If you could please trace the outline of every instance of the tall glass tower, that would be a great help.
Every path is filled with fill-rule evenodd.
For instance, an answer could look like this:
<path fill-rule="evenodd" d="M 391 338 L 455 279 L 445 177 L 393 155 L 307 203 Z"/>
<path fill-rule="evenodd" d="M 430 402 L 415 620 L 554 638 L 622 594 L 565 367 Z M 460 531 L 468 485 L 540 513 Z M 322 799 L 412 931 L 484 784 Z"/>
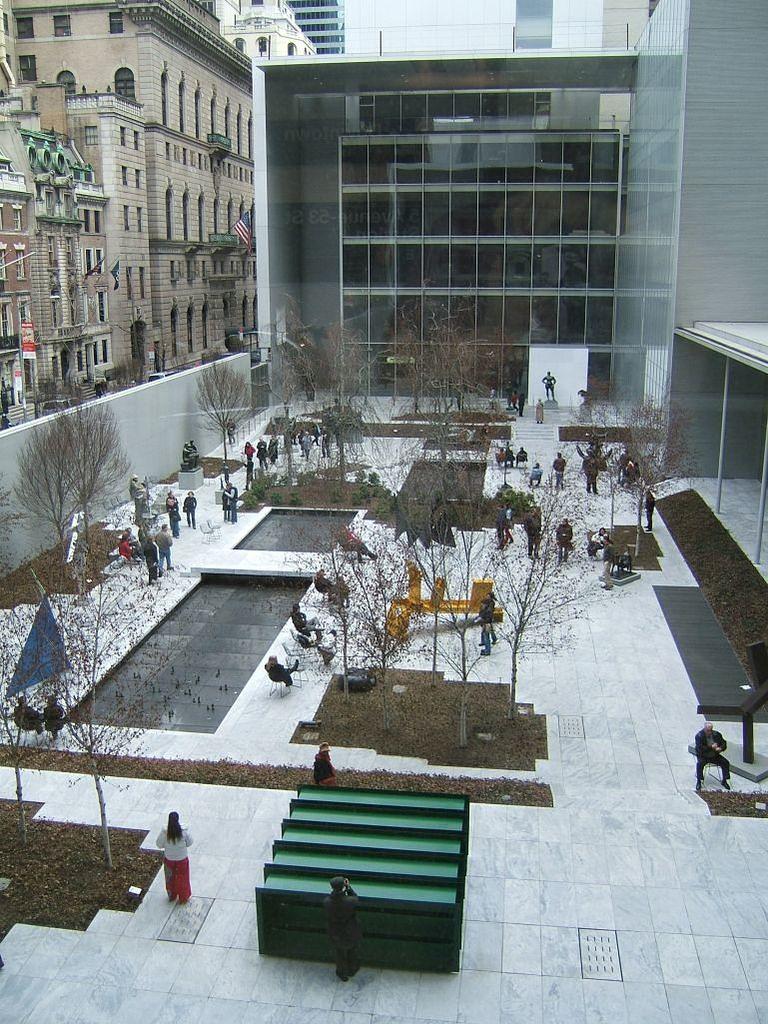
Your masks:
<path fill-rule="evenodd" d="M 344 52 L 344 0 L 288 0 L 294 11 L 298 25 L 315 46 L 318 54 L 339 54 Z"/>

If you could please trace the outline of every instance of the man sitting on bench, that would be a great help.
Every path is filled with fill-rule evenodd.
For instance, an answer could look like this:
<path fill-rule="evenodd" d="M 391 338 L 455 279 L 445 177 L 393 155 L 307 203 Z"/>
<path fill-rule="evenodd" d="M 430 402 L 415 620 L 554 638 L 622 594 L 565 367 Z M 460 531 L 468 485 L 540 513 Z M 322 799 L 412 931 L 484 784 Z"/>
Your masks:
<path fill-rule="evenodd" d="M 309 637 L 310 633 L 314 632 L 318 641 L 322 635 L 322 628 L 316 618 L 309 619 L 301 610 L 299 604 L 295 603 L 292 607 L 291 618 L 292 623 L 298 634 L 305 637 Z"/>
<path fill-rule="evenodd" d="M 285 666 L 281 664 L 275 656 L 271 656 L 265 664 L 265 669 L 271 681 L 281 683 L 288 687 L 293 686 L 293 681 L 291 673 L 297 669 L 299 665 L 298 658 L 290 670 Z"/>
<path fill-rule="evenodd" d="M 727 742 L 719 731 L 714 730 L 712 722 L 706 722 L 703 729 L 698 732 L 695 737 L 695 749 L 697 761 L 696 774 L 696 791 L 700 791 L 702 787 L 704 766 L 708 764 L 714 764 L 721 768 L 722 774 L 722 787 L 730 791 L 728 780 L 730 776 L 730 763 L 722 754 L 727 747 Z"/>
<path fill-rule="evenodd" d="M 528 454 L 526 450 L 521 446 L 515 456 L 516 466 L 519 467 L 526 464 L 528 460 Z"/>

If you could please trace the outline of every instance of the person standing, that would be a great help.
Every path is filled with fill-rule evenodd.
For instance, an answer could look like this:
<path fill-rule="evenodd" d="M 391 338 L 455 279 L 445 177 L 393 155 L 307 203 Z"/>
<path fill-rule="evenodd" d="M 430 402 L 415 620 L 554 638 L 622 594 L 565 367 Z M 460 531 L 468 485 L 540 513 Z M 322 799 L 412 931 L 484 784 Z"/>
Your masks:
<path fill-rule="evenodd" d="M 544 424 L 544 405 L 541 399 L 538 399 L 535 408 L 535 422 L 538 424 Z"/>
<path fill-rule="evenodd" d="M 533 560 L 538 559 L 541 536 L 541 516 L 539 508 L 533 508 L 526 514 L 523 525 L 528 539 L 528 557 Z"/>
<path fill-rule="evenodd" d="M 170 901 L 178 900 L 179 904 L 187 903 L 191 895 L 189 860 L 187 851 L 193 842 L 190 832 L 181 826 L 178 812 L 173 811 L 169 813 L 167 825 L 157 834 L 156 845 L 164 852 L 164 870 L 166 890 Z"/>
<path fill-rule="evenodd" d="M 480 604 L 478 620 L 483 628 L 481 632 L 481 646 L 487 646 L 487 653 L 490 654 L 490 648 L 491 644 L 496 644 L 497 638 L 494 627 L 495 597 L 493 591 L 490 591 Z"/>
<path fill-rule="evenodd" d="M 552 464 L 555 480 L 555 490 L 559 489 L 563 489 L 564 475 L 566 467 L 566 461 L 563 457 L 561 452 L 558 452 L 556 457 Z"/>
<path fill-rule="evenodd" d="M 278 456 L 278 441 L 276 435 L 272 435 L 268 444 L 268 456 L 272 465 L 276 464 Z"/>
<path fill-rule="evenodd" d="M 568 560 L 569 553 L 573 546 L 573 529 L 568 519 L 566 517 L 558 526 L 556 530 L 557 558 L 558 564 Z"/>
<path fill-rule="evenodd" d="M 168 515 L 172 536 L 177 539 L 180 536 L 179 525 L 181 517 L 178 500 L 171 490 L 169 491 L 166 498 L 166 511 Z"/>
<path fill-rule="evenodd" d="M 606 532 L 603 539 L 602 556 L 602 566 L 601 575 L 602 581 L 601 586 L 605 589 L 609 591 L 613 589 L 613 585 L 611 573 L 612 571 L 615 553 L 614 545 L 610 535 Z"/>
<path fill-rule="evenodd" d="M 163 564 L 164 562 L 168 571 L 172 571 L 171 556 L 171 549 L 173 545 L 173 537 L 169 531 L 168 526 L 164 524 L 156 537 L 156 543 L 159 554 L 159 570 L 162 575 Z"/>
<path fill-rule="evenodd" d="M 303 435 L 301 439 L 300 445 L 304 459 L 309 459 L 311 449 L 313 445 L 313 439 L 312 434 L 307 431 Z"/>
<path fill-rule="evenodd" d="M 256 453 L 259 464 L 259 468 L 262 473 L 267 471 L 268 455 L 267 444 L 262 437 L 257 444 L 256 449 Z"/>
<path fill-rule="evenodd" d="M 652 532 L 653 528 L 653 518 L 656 502 L 655 496 L 651 490 L 647 489 L 645 496 L 646 531 Z"/>
<path fill-rule="evenodd" d="M 250 487 L 253 479 L 253 461 L 256 450 L 249 439 L 244 446 L 244 453 L 246 457 L 246 488 Z"/>
<path fill-rule="evenodd" d="M 518 406 L 518 393 L 516 389 L 512 389 L 508 394 L 508 402 L 507 406 L 508 410 L 512 411 L 517 412 Z"/>
<path fill-rule="evenodd" d="M 359 971 L 358 947 L 362 939 L 362 930 L 357 919 L 356 913 L 359 903 L 357 895 L 352 888 L 348 878 L 337 876 L 330 879 L 331 894 L 324 899 L 327 923 L 327 933 L 335 954 L 336 974 L 343 981 L 347 981 Z"/>
<path fill-rule="evenodd" d="M 197 500 L 193 491 L 189 491 L 184 500 L 183 506 L 183 510 L 186 516 L 187 525 L 193 529 L 196 529 L 196 514 Z"/>
<path fill-rule="evenodd" d="M 330 438 L 327 429 L 323 429 L 321 436 L 321 458 L 328 458 L 330 449 Z"/>
<path fill-rule="evenodd" d="M 696 775 L 696 791 L 700 791 L 702 787 L 704 766 L 708 764 L 714 764 L 721 768 L 722 776 L 721 785 L 727 790 L 731 790 L 728 780 L 730 776 L 730 763 L 722 754 L 727 748 L 727 743 L 721 733 L 715 730 L 711 722 L 706 722 L 703 728 L 695 735 L 695 751 L 697 760 Z"/>
<path fill-rule="evenodd" d="M 145 540 L 143 547 L 143 552 L 148 572 L 148 582 L 151 583 L 157 581 L 159 573 L 159 551 L 158 546 L 154 538 L 149 534 Z"/>
<path fill-rule="evenodd" d="M 225 489 L 225 499 L 227 503 L 227 513 L 225 513 L 225 519 L 232 523 L 236 523 L 238 518 L 237 511 L 237 505 L 239 494 L 238 489 L 230 479 Z"/>
<path fill-rule="evenodd" d="M 523 419 L 523 412 L 525 404 L 525 396 L 524 391 L 520 388 L 518 395 L 517 405 L 519 417 Z"/>
<path fill-rule="evenodd" d="M 316 785 L 328 787 L 336 787 L 336 773 L 330 757 L 330 745 L 327 743 L 322 743 L 319 748 L 318 752 L 315 756 L 313 770 L 313 780 Z"/>
<path fill-rule="evenodd" d="M 598 494 L 597 488 L 598 472 L 598 463 L 596 458 L 592 456 L 587 456 L 583 461 L 582 466 L 586 481 L 586 490 L 587 494 L 593 493 L 594 495 Z"/>

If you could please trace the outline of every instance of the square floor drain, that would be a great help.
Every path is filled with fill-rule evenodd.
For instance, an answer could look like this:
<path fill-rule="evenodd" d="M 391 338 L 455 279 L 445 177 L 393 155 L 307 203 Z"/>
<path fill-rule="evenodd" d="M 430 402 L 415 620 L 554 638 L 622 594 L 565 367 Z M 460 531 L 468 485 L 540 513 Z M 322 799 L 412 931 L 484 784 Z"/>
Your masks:
<path fill-rule="evenodd" d="M 213 899 L 193 896 L 185 905 L 175 904 L 167 921 L 158 937 L 160 940 L 193 944 L 205 921 L 213 903 Z"/>
<path fill-rule="evenodd" d="M 583 929 L 579 928 L 579 934 L 582 974 L 584 979 L 623 981 L 622 977 L 616 932 L 612 930 Z"/>
<path fill-rule="evenodd" d="M 561 715 L 559 718 L 559 734 L 562 737 L 575 738 L 584 738 L 584 729 L 582 716 L 565 716 Z"/>

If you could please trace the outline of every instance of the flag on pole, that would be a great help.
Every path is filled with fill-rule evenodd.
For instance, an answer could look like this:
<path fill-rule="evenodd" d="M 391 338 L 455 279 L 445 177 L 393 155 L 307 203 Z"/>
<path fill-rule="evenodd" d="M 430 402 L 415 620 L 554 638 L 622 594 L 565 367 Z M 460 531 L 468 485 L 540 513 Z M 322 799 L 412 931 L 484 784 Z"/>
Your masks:
<path fill-rule="evenodd" d="M 102 256 L 85 274 L 83 278 L 84 282 L 90 278 L 90 277 L 99 273 L 104 262 L 104 257 Z"/>
<path fill-rule="evenodd" d="M 117 291 L 119 287 L 120 281 L 120 262 L 119 257 L 110 270 L 110 273 L 114 281 L 114 286 L 112 290 Z"/>
<path fill-rule="evenodd" d="M 71 669 L 62 637 L 47 596 L 44 595 L 38 608 L 30 631 L 13 675 L 7 689 L 7 696 L 11 697 L 23 691 L 53 678 Z"/>
<path fill-rule="evenodd" d="M 246 210 L 234 226 L 234 230 L 248 250 L 249 254 L 252 252 L 252 232 L 250 212 Z"/>

